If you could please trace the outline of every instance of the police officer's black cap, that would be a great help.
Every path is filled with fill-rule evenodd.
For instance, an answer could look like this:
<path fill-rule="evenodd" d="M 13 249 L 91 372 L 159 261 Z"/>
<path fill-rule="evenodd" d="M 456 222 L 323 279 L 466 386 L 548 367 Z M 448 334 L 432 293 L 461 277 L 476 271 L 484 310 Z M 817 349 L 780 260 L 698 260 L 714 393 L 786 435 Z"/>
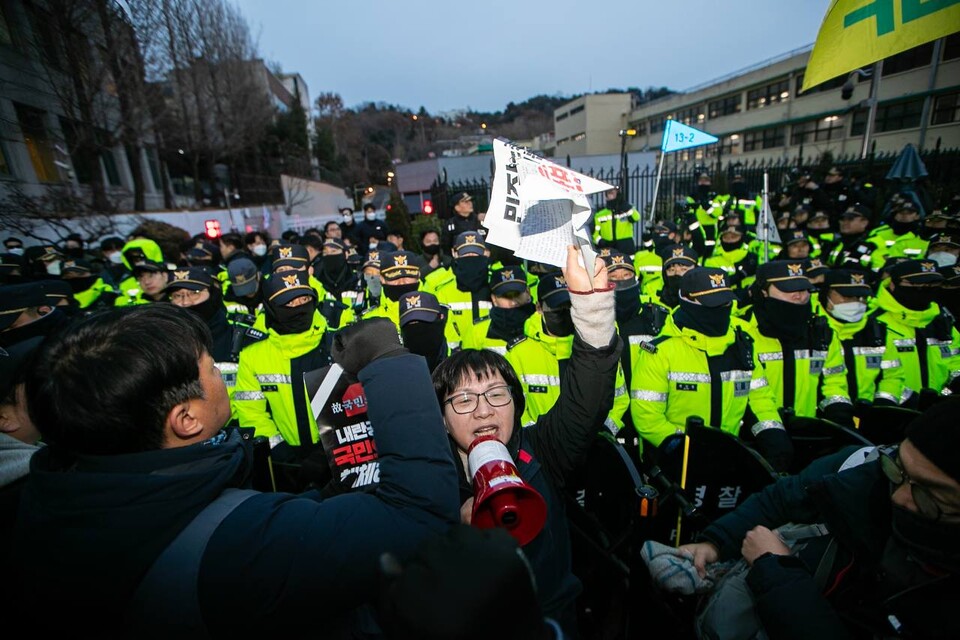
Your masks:
<path fill-rule="evenodd" d="M 656 233 L 675 233 L 679 231 L 679 229 L 676 223 L 670 220 L 662 220 L 654 224 L 652 231 Z"/>
<path fill-rule="evenodd" d="M 134 264 L 131 270 L 135 277 L 144 272 L 163 272 L 167 271 L 166 265 L 162 263 L 146 259 Z"/>
<path fill-rule="evenodd" d="M 380 252 L 382 256 L 386 256 L 386 254 L 397 251 L 398 247 L 393 243 L 389 241 L 382 239 L 378 241 L 377 248 Z"/>
<path fill-rule="evenodd" d="M 869 276 L 864 272 L 844 269 L 832 269 L 826 273 L 824 281 L 824 287 L 836 290 L 840 295 L 851 297 L 866 297 L 872 294 L 870 286 Z"/>
<path fill-rule="evenodd" d="M 869 220 L 872 216 L 872 211 L 868 206 L 861 204 L 854 204 L 847 208 L 841 216 L 841 218 L 853 218 L 858 216 L 863 217 Z"/>
<path fill-rule="evenodd" d="M 217 248 L 210 243 L 202 242 L 198 242 L 187 252 L 186 256 L 188 260 L 202 261 L 209 260 L 213 260 Z"/>
<path fill-rule="evenodd" d="M 537 289 L 538 301 L 543 305 L 549 308 L 558 308 L 570 304 L 570 293 L 565 279 L 561 272 L 553 272 L 540 277 Z"/>
<path fill-rule="evenodd" d="M 58 279 L 44 280 L 39 282 L 46 300 L 46 304 L 52 306 L 56 306 L 64 300 L 72 301 L 74 298 L 73 291 L 68 282 Z"/>
<path fill-rule="evenodd" d="M 396 251 L 387 253 L 381 252 L 380 267 L 380 273 L 383 278 L 388 281 L 408 277 L 419 278 L 420 274 L 419 263 L 419 256 L 413 252 L 407 251 Z"/>
<path fill-rule="evenodd" d="M 192 291 L 202 291 L 210 289 L 214 286 L 215 280 L 208 270 L 201 266 L 192 266 L 190 267 L 177 269 L 171 272 L 165 291 L 171 291 L 181 289 L 186 289 Z"/>
<path fill-rule="evenodd" d="M 910 200 L 905 200 L 894 205 L 891 209 L 891 215 L 901 211 L 905 211 L 910 212 L 910 211 L 919 213 L 920 211 L 916 204 Z"/>
<path fill-rule="evenodd" d="M 73 273 L 82 275 L 91 275 L 93 272 L 93 267 L 89 261 L 81 259 L 70 259 L 64 261 L 61 268 L 62 275 Z"/>
<path fill-rule="evenodd" d="M 809 291 L 815 288 L 809 279 L 806 269 L 807 263 L 803 260 L 791 260 L 775 260 L 759 266 L 756 275 L 757 282 L 763 287 L 770 284 L 774 285 L 778 289 L 784 292 Z"/>
<path fill-rule="evenodd" d="M 960 288 L 960 264 L 956 264 L 948 267 L 938 269 L 938 270 L 944 278 L 942 288 L 949 289 L 953 289 Z"/>
<path fill-rule="evenodd" d="M 323 247 L 341 251 L 341 252 L 345 251 L 345 245 L 340 241 L 332 238 L 328 238 L 323 241 Z"/>
<path fill-rule="evenodd" d="M 0 330 L 5 329 L 14 323 L 23 311 L 29 308 L 48 305 L 42 285 L 38 282 L 29 282 L 27 283 L 0 286 Z"/>
<path fill-rule="evenodd" d="M 63 258 L 63 255 L 55 245 L 49 244 L 27 247 L 24 251 L 23 257 L 26 263 L 31 264 L 39 262 L 51 261 L 57 259 Z"/>
<path fill-rule="evenodd" d="M 936 234 L 930 238 L 928 247 L 932 247 L 935 245 L 946 245 L 958 248 L 960 248 L 960 235 L 954 233 L 944 232 Z"/>
<path fill-rule="evenodd" d="M 805 261 L 805 271 L 808 278 L 813 278 L 823 274 L 829 271 L 828 267 L 818 258 L 810 258 Z"/>
<path fill-rule="evenodd" d="M 459 258 L 471 255 L 481 256 L 485 255 L 486 249 L 483 236 L 478 231 L 467 231 L 459 233 L 453 242 L 453 257 Z"/>
<path fill-rule="evenodd" d="M 402 327 L 413 321 L 426 322 L 435 322 L 444 315 L 444 309 L 433 294 L 419 291 L 413 291 L 402 295 L 399 300 L 399 325 Z"/>
<path fill-rule="evenodd" d="M 598 255 L 603 261 L 608 271 L 612 271 L 618 269 L 628 269 L 631 273 L 635 273 L 635 266 L 628 256 L 616 249 L 612 248 L 601 248 Z"/>
<path fill-rule="evenodd" d="M 275 271 L 277 267 L 286 266 L 293 267 L 297 269 L 304 268 L 309 264 L 309 254 L 305 246 L 297 244 L 279 244 L 271 248 L 269 253 L 271 261 L 271 269 Z"/>
<path fill-rule="evenodd" d="M 381 263 L 381 254 L 379 250 L 370 250 L 367 254 L 362 264 L 362 268 L 371 267 L 375 267 L 379 270 Z"/>
<path fill-rule="evenodd" d="M 454 195 L 450 201 L 452 207 L 464 201 L 468 201 L 472 200 L 472 196 L 466 192 L 459 192 Z"/>
<path fill-rule="evenodd" d="M 345 248 L 345 252 L 346 260 L 347 264 L 356 267 L 361 265 L 363 261 L 363 256 L 361 256 L 355 247 L 349 246 Z"/>
<path fill-rule="evenodd" d="M 696 251 L 688 247 L 677 244 L 673 244 L 663 248 L 659 253 L 662 260 L 664 269 L 676 263 L 687 264 L 693 266 L 697 266 L 699 257 Z"/>
<path fill-rule="evenodd" d="M 299 297 L 307 295 L 317 299 L 317 292 L 309 285 L 309 274 L 305 271 L 292 271 L 288 272 L 273 273 L 262 285 L 264 300 L 274 306 L 282 306 Z"/>
<path fill-rule="evenodd" d="M 802 213 L 806 213 L 810 214 L 812 211 L 812 207 L 808 205 L 800 203 L 793 210 L 792 214 Z"/>
<path fill-rule="evenodd" d="M 936 262 L 929 260 L 918 260 L 908 259 L 892 266 L 888 271 L 895 285 L 904 282 L 915 285 L 943 283 L 943 275 L 938 271 Z"/>
<path fill-rule="evenodd" d="M 814 211 L 810 215 L 810 220 L 821 218 L 829 218 L 829 214 L 825 210 L 819 209 Z"/>
<path fill-rule="evenodd" d="M 0 256 L 0 274 L 7 274 L 18 269 L 22 269 L 23 265 L 23 260 L 21 256 L 10 253 L 2 253 Z"/>
<path fill-rule="evenodd" d="M 812 246 L 809 236 L 807 235 L 805 231 L 798 229 L 792 229 L 786 231 L 783 241 L 784 246 L 787 246 L 791 244 L 802 242 L 806 242 Z"/>
<path fill-rule="evenodd" d="M 735 297 L 727 276 L 723 270 L 714 268 L 702 267 L 697 267 L 686 272 L 681 278 L 679 288 L 682 297 L 699 303 L 707 307 L 719 307 L 729 304 L 734 301 Z"/>
<path fill-rule="evenodd" d="M 527 285 L 526 274 L 523 268 L 519 266 L 509 266 L 492 272 L 490 278 L 490 289 L 493 294 L 501 296 L 507 293 L 520 293 L 527 290 Z"/>

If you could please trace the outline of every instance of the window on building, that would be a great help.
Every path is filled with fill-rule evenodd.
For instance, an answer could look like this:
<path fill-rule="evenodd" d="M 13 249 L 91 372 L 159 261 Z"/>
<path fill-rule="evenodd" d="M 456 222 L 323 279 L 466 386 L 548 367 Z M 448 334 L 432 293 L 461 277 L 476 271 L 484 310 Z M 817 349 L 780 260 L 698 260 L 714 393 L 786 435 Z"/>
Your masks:
<path fill-rule="evenodd" d="M 683 150 L 677 153 L 679 160 L 683 162 L 702 160 L 706 158 L 711 158 L 715 156 L 714 145 L 709 145 L 705 147 L 699 147 Z"/>
<path fill-rule="evenodd" d="M 55 21 L 50 13 L 31 4 L 27 5 L 31 29 L 33 36 L 32 44 L 40 58 L 44 63 L 56 68 L 61 68 L 63 59 L 61 44 L 54 27 Z"/>
<path fill-rule="evenodd" d="M 945 37 L 942 47 L 942 59 L 945 61 L 960 58 L 960 32 Z"/>
<path fill-rule="evenodd" d="M 721 136 L 719 143 L 715 145 L 724 156 L 734 154 L 740 153 L 741 139 L 740 134 L 732 134 L 728 136 Z"/>
<path fill-rule="evenodd" d="M 678 112 L 675 119 L 680 122 L 686 125 L 695 125 L 705 121 L 704 105 L 697 105 Z"/>
<path fill-rule="evenodd" d="M 795 95 L 799 97 L 836 89 L 842 87 L 846 80 L 848 75 L 843 75 L 828 81 L 822 83 L 804 92 L 801 92 L 805 73 L 801 72 L 796 78 L 795 85 Z"/>
<path fill-rule="evenodd" d="M 934 44 L 931 42 L 908 50 L 885 59 L 883 63 L 882 77 L 906 71 L 912 69 L 928 65 L 931 63 Z"/>
<path fill-rule="evenodd" d="M 759 88 L 748 91 L 747 98 L 747 110 L 753 109 L 762 108 L 771 104 L 783 102 L 789 99 L 790 94 L 789 79 L 785 78 L 779 81 L 774 82 Z"/>
<path fill-rule="evenodd" d="M 637 136 L 641 136 L 646 135 L 647 131 L 647 125 L 646 121 L 640 121 L 638 122 L 630 123 L 629 127 L 637 131 Z"/>
<path fill-rule="evenodd" d="M 157 149 L 154 147 L 148 147 L 146 150 L 146 155 L 154 186 L 157 191 L 162 191 L 162 183 L 160 163 Z"/>
<path fill-rule="evenodd" d="M 845 123 L 843 116 L 832 115 L 801 123 L 793 124 L 791 134 L 791 144 L 796 145 L 833 140 L 842 138 Z"/>
<path fill-rule="evenodd" d="M 878 133 L 919 127 L 922 111 L 923 99 L 878 106 L 873 132 Z M 851 129 L 851 136 L 863 135 L 868 117 L 868 112 L 865 108 L 855 112 Z"/>
<path fill-rule="evenodd" d="M 60 124 L 65 140 L 67 151 L 71 157 L 71 161 L 76 179 L 81 184 L 87 184 L 91 182 L 95 166 L 91 163 L 86 161 L 86 157 L 82 154 L 78 152 L 80 145 L 79 139 L 80 135 L 74 122 L 64 118 L 60 118 Z"/>
<path fill-rule="evenodd" d="M 571 141 L 580 141 L 586 139 L 586 135 L 585 131 L 580 133 L 575 135 L 571 137 Z"/>
<path fill-rule="evenodd" d="M 569 112 L 565 112 L 563 113 L 558 115 L 555 120 L 557 122 L 561 121 L 565 119 L 569 116 Z"/>
<path fill-rule="evenodd" d="M 946 124 L 960 121 L 960 93 L 952 93 L 943 95 L 937 96 L 934 101 L 933 111 L 931 121 L 932 125 Z"/>
<path fill-rule="evenodd" d="M 585 107 L 584 105 L 580 105 L 580 106 L 572 108 L 569 112 L 571 116 L 579 113 L 583 111 L 584 111 Z"/>
<path fill-rule="evenodd" d="M 665 123 L 668 118 L 672 118 L 672 115 L 664 115 L 650 120 L 650 134 L 658 133 L 663 131 L 665 127 Z"/>
<path fill-rule="evenodd" d="M 98 130 L 97 135 L 98 146 L 101 148 L 100 157 L 110 185 L 117 187 L 122 186 L 116 160 L 116 156 L 113 148 L 108 146 L 110 137 L 106 131 Z"/>
<path fill-rule="evenodd" d="M 60 180 L 60 176 L 54 161 L 52 145 L 44 124 L 45 113 L 40 110 L 20 104 L 14 103 L 17 118 L 26 147 L 38 180 L 42 182 L 56 182 Z"/>
<path fill-rule="evenodd" d="M 736 95 L 727 96 L 714 101 L 709 102 L 708 107 L 708 113 L 710 119 L 737 113 L 741 111 L 742 94 L 734 94 Z"/>
<path fill-rule="evenodd" d="M 747 152 L 784 146 L 785 142 L 785 127 L 780 126 L 746 132 L 743 136 L 743 151 Z"/>

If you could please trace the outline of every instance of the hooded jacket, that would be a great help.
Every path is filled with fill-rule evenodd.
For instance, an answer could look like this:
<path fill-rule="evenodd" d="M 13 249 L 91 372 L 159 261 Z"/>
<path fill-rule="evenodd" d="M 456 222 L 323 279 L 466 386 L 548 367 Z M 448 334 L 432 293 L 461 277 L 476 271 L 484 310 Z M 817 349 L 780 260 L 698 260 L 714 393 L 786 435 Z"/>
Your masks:
<path fill-rule="evenodd" d="M 264 493 L 246 500 L 215 529 L 199 561 L 197 592 L 206 629 L 212 637 L 269 637 L 314 628 L 323 634 L 379 588 L 379 555 L 389 550 L 403 562 L 426 537 L 441 533 L 458 520 L 457 478 L 429 374 L 420 357 L 404 355 L 375 361 L 360 371 L 359 378 L 369 396 L 368 411 L 380 456 L 380 483 L 377 493 L 349 493 L 323 501 L 315 491 L 302 494 Z M 123 623 L 130 597 L 155 559 L 189 522 L 227 488 L 246 486 L 251 469 L 251 447 L 237 432 L 223 432 L 209 441 L 184 447 L 113 456 L 78 456 L 49 446 L 33 459 L 30 476 L 22 494 L 15 542 L 20 550 L 14 579 L 24 612 L 30 615 L 35 631 L 61 632 L 80 636 L 135 637 Z M 164 629 L 149 629 L 163 637 Z"/>

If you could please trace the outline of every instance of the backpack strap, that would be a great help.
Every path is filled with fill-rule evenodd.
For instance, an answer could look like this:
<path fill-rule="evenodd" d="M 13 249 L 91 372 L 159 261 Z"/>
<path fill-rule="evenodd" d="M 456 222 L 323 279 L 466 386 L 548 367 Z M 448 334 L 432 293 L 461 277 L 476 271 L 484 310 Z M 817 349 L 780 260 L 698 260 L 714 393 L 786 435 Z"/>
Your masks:
<path fill-rule="evenodd" d="M 253 490 L 227 489 L 202 510 L 158 556 L 139 584 L 131 600 L 128 612 L 128 623 L 137 629 L 148 631 L 147 635 L 154 636 L 170 633 L 186 634 L 193 638 L 198 634 L 207 635 L 202 618 L 198 597 L 197 586 L 200 563 L 211 536 L 224 519 L 246 500 L 261 493 Z"/>

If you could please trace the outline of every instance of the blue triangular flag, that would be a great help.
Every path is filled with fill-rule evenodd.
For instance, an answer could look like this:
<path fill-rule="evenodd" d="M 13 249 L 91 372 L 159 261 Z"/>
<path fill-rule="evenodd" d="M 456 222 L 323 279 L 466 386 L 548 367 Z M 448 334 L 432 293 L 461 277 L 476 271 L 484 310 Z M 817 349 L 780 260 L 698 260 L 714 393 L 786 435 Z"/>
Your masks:
<path fill-rule="evenodd" d="M 707 133 L 673 120 L 667 120 L 665 127 L 661 145 L 661 150 L 666 153 L 718 142 L 718 138 Z"/>

